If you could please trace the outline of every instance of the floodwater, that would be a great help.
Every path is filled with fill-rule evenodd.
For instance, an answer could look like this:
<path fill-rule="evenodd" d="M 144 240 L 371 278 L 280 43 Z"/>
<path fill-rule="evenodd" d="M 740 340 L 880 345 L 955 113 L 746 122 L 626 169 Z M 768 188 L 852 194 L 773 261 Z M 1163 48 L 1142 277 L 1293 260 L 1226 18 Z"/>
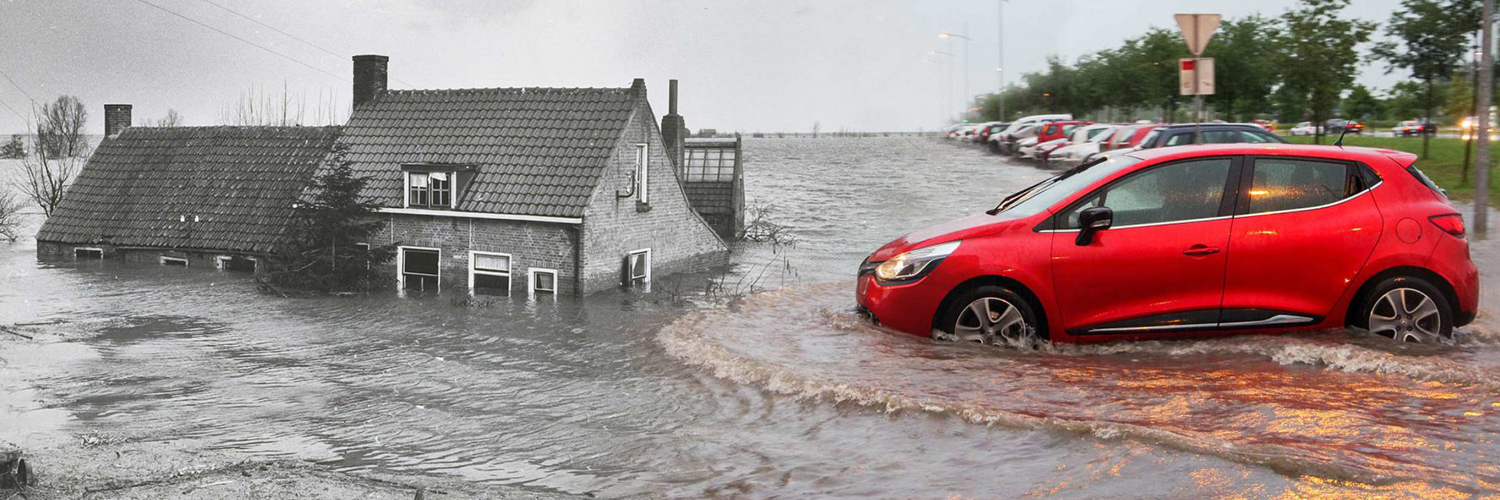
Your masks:
<path fill-rule="evenodd" d="M 910 229 L 988 208 L 1004 194 L 1050 175 L 960 146 L 919 138 L 829 138 L 825 139 L 746 139 L 747 195 L 789 226 L 793 247 L 751 245 L 738 251 L 729 277 L 658 280 L 651 294 L 606 293 L 554 302 L 505 301 L 462 307 L 447 296 L 289 299 L 258 296 L 246 275 L 112 262 L 36 264 L 30 242 L 0 248 L 0 325 L 40 322 L 25 331 L 66 333 L 60 340 L 0 343 L 0 437 L 21 444 L 92 433 L 146 440 L 190 440 L 267 457 L 295 457 L 343 468 L 454 475 L 473 480 L 603 496 L 992 498 L 1209 497 L 1365 498 L 1375 496 L 1465 497 L 1500 492 L 1500 330 L 1484 316 L 1452 346 L 1402 346 L 1355 332 L 1049 347 L 1037 352 L 937 342 L 869 327 L 852 313 L 852 271 L 868 251 Z M 1486 283 L 1494 283 L 1500 247 L 1484 240 L 1473 249 Z M 1487 291 L 1481 303 L 1486 317 L 1500 313 L 1496 295 Z M 763 290 L 725 306 L 722 295 Z"/>

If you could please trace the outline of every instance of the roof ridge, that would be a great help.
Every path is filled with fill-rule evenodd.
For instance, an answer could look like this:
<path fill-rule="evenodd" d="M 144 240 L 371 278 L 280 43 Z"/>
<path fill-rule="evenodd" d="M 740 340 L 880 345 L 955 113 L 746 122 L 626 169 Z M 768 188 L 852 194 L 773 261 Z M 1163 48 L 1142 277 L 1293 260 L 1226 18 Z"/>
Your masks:
<path fill-rule="evenodd" d="M 550 93 L 627 93 L 632 89 L 628 87 L 476 87 L 474 88 L 439 89 L 390 89 L 385 92 L 391 94 L 426 94 L 431 93 L 435 94 L 442 93 L 462 94 L 469 93 L 529 93 L 533 92 Z"/>

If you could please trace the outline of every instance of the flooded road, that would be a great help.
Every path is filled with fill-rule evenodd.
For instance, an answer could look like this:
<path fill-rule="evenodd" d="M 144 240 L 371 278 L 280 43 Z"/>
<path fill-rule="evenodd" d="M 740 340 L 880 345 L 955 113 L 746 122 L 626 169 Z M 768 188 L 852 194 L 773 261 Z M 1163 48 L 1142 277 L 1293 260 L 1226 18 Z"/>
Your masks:
<path fill-rule="evenodd" d="M 1053 347 L 1035 353 L 938 342 L 871 328 L 852 314 L 852 273 L 868 251 L 908 230 L 988 208 L 1001 196 L 1050 175 L 966 148 L 918 138 L 746 139 L 747 197 L 769 208 L 799 242 L 789 248 L 752 245 L 736 252 L 736 268 L 720 290 L 771 289 L 725 307 L 687 290 L 705 289 L 704 278 L 657 282 L 653 294 L 602 293 L 580 300 L 534 303 L 519 299 L 472 307 L 455 305 L 451 297 L 279 299 L 259 295 L 246 275 L 112 262 L 36 264 L 31 242 L 0 248 L 0 324 L 29 323 L 38 340 L 0 342 L 0 438 L 23 445 L 96 434 L 122 439 L 192 441 L 266 457 L 296 457 L 346 469 L 458 475 L 465 479 L 603 496 L 927 498 L 1272 497 L 1469 496 L 1500 491 L 1500 333 L 1492 322 L 1500 311 L 1494 292 L 1485 290 L 1480 323 L 1464 328 L 1454 347 L 1399 346 L 1355 332 Z M 1473 248 L 1486 284 L 1494 283 L 1500 249 L 1492 239 Z"/>

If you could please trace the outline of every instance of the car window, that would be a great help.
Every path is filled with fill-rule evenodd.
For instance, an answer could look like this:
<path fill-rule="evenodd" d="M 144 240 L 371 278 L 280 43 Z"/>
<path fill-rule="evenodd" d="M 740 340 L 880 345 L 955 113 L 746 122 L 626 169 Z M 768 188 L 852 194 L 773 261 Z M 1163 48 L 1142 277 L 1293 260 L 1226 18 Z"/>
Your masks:
<path fill-rule="evenodd" d="M 1350 195 L 1348 170 L 1346 164 L 1300 159 L 1279 159 L 1261 158 L 1254 161 L 1251 186 L 1248 192 L 1248 214 L 1263 213 L 1312 207 L 1333 203 Z"/>
<path fill-rule="evenodd" d="M 1203 143 L 1213 144 L 1236 143 L 1241 142 L 1241 133 L 1237 130 L 1211 130 L 1203 132 Z"/>
<path fill-rule="evenodd" d="M 1192 136 L 1191 131 L 1170 136 L 1164 145 L 1167 146 L 1173 146 L 1190 144 Z"/>
<path fill-rule="evenodd" d="M 1285 142 L 1278 137 L 1267 133 L 1253 131 L 1241 131 L 1241 141 L 1247 143 L 1280 143 Z"/>
<path fill-rule="evenodd" d="M 1209 218 L 1217 216 L 1220 210 L 1224 190 L 1231 164 L 1227 157 L 1179 162 L 1146 170 L 1115 183 L 1092 195 L 1066 212 L 1064 229 L 1077 229 L 1079 214 L 1086 208 L 1102 206 L 1109 207 L 1114 213 L 1113 226 L 1118 227 Z"/>
<path fill-rule="evenodd" d="M 1153 147 L 1157 137 L 1160 135 L 1160 131 L 1154 128 L 1152 131 L 1148 132 L 1146 136 L 1138 143 L 1143 149 Z"/>

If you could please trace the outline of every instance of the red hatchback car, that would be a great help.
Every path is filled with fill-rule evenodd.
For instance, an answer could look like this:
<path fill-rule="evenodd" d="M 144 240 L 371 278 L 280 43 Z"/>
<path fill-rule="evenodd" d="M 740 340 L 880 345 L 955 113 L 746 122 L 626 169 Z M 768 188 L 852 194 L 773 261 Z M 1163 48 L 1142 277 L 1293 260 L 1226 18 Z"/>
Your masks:
<path fill-rule="evenodd" d="M 1087 163 L 1005 198 L 995 209 L 908 234 L 878 249 L 860 265 L 857 289 L 858 306 L 876 322 L 911 334 L 986 343 L 1025 343 L 1034 338 L 1076 342 L 1182 337 L 1354 326 L 1401 340 L 1427 342 L 1450 339 L 1454 328 L 1472 322 L 1478 307 L 1478 273 L 1470 258 L 1462 217 L 1437 187 L 1413 165 L 1417 157 L 1405 152 L 1351 147 L 1235 144 L 1158 148 Z"/>

